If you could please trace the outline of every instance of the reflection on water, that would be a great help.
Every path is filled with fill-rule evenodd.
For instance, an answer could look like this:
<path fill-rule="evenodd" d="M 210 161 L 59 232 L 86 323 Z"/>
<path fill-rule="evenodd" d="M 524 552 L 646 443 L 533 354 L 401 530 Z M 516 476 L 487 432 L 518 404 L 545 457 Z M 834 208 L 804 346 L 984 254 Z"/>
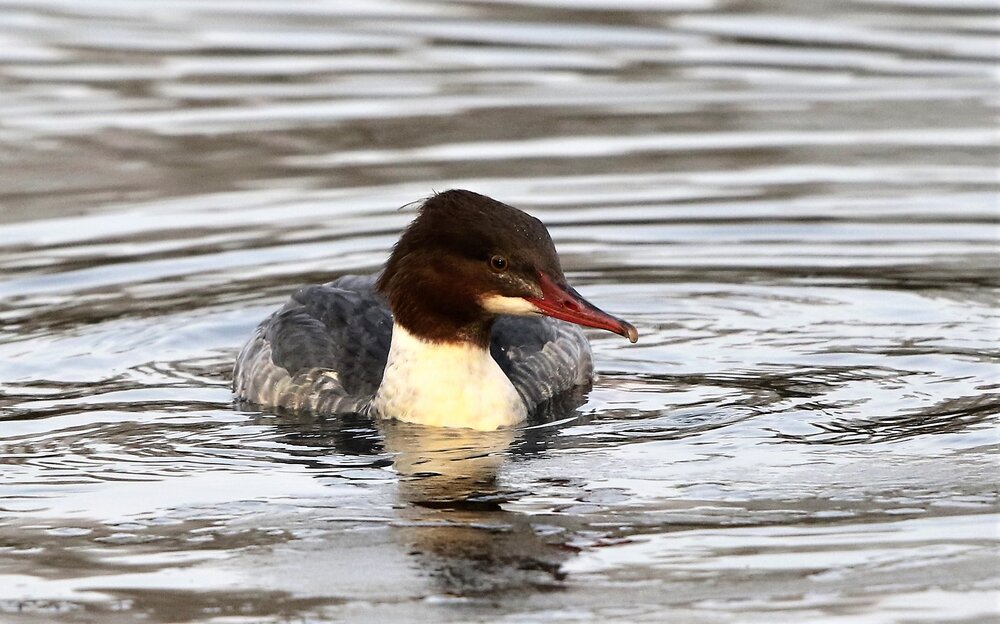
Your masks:
<path fill-rule="evenodd" d="M 386 423 L 380 427 L 387 451 L 393 455 L 393 468 L 400 477 L 400 495 L 407 502 L 425 506 L 435 503 L 449 504 L 458 501 L 468 501 L 495 488 L 498 473 L 505 461 L 507 452 L 514 438 L 513 430 L 484 432 L 412 426 L 404 423 Z"/>
<path fill-rule="evenodd" d="M 876 0 L 843 3 L 571 0 L 302 2 L 0 0 L 0 562 L 0 619 L 16 621 L 582 621 L 803 622 L 984 621 L 998 612 L 997 424 L 1000 410 L 996 113 L 996 25 L 992 3 Z M 527 209 L 548 223 L 570 278 L 594 302 L 636 322 L 643 340 L 636 345 L 593 334 L 598 377 L 591 392 L 555 403 L 530 427 L 494 434 L 430 430 L 355 417 L 321 418 L 264 413 L 231 402 L 231 361 L 253 326 L 299 285 L 377 269 L 413 210 L 396 208 L 450 186 L 471 188 Z"/>
<path fill-rule="evenodd" d="M 511 430 L 492 432 L 461 430 L 452 431 L 404 424 L 389 424 L 382 427 L 386 448 L 393 456 L 393 466 L 399 476 L 398 494 L 402 507 L 395 537 L 433 581 L 437 591 L 444 595 L 488 598 L 504 592 L 555 586 L 563 577 L 560 566 L 568 555 L 562 534 L 539 535 L 527 516 L 504 510 L 503 506 L 526 492 L 505 491 L 497 482 L 515 433 Z"/>

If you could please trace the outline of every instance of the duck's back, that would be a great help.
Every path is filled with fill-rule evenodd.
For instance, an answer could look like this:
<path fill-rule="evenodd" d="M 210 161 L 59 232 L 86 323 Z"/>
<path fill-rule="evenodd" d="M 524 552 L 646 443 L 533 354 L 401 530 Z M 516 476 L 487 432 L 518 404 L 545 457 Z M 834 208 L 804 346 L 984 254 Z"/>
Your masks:
<path fill-rule="evenodd" d="M 388 356 L 393 322 L 388 306 L 374 288 L 375 276 L 346 276 L 327 284 L 308 286 L 294 293 L 287 303 L 258 326 L 236 360 L 233 382 L 236 398 L 261 405 L 324 414 L 364 411 L 379 387 Z M 592 362 L 589 343 L 578 326 L 545 317 L 500 316 L 494 324 L 491 335 L 491 354 L 511 381 L 529 410 L 565 391 L 591 382 Z"/>

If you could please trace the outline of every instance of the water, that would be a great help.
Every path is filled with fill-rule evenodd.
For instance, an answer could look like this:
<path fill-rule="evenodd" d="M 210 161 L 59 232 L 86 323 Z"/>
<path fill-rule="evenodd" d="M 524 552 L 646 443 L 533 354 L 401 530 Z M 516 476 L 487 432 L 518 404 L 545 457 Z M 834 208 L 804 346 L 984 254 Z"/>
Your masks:
<path fill-rule="evenodd" d="M 321 621 L 644 622 L 982 622 L 998 618 L 1000 513 L 996 478 L 1000 389 L 998 301 L 997 19 L 988 1 L 862 0 L 846 3 L 564 0 L 513 0 L 499 3 L 407 2 L 0 0 L 0 590 L 0 620 L 15 622 L 314 622 Z M 396 208 L 450 186 L 474 189 L 527 209 L 548 223 L 570 279 L 588 299 L 639 326 L 640 343 L 592 334 L 599 377 L 584 404 L 553 423 L 493 434 L 424 430 L 357 419 L 300 419 L 233 408 L 229 385 L 232 359 L 254 325 L 299 285 L 377 269 L 413 211 Z"/>

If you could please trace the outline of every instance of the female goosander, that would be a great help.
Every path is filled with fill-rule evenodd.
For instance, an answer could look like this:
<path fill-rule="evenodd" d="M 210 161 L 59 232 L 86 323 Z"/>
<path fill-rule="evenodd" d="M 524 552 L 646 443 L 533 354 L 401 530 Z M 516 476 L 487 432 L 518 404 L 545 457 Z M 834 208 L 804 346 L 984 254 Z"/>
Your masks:
<path fill-rule="evenodd" d="M 517 425 L 536 406 L 564 391 L 590 382 L 593 368 L 590 345 L 577 325 L 609 330 L 636 342 L 639 334 L 633 326 L 594 307 L 567 284 L 549 233 L 540 221 L 518 209 L 471 191 L 451 190 L 430 196 L 394 247 L 380 276 L 345 276 L 327 284 L 307 286 L 258 326 L 235 362 L 233 386 L 238 398 L 262 405 L 325 414 L 371 410 L 376 416 L 429 425 L 490 430 Z"/>

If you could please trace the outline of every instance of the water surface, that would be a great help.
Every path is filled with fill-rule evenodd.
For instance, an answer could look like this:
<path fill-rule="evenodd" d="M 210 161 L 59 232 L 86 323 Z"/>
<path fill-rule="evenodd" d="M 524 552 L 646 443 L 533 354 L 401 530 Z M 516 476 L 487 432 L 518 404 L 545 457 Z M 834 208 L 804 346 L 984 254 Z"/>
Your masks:
<path fill-rule="evenodd" d="M 514 0 L 503 2 L 305 2 L 0 0 L 0 620 L 22 622 L 309 622 L 326 621 L 639 622 L 982 622 L 997 617 L 1000 585 L 997 431 L 1000 395 L 996 114 L 998 24 L 990 3 L 882 0 L 831 3 L 682 1 Z M 598 375 L 593 390 L 554 421 L 507 432 L 435 431 L 353 417 L 323 420 L 235 408 L 229 388 L 232 359 L 256 323 L 300 285 L 377 269 L 413 210 L 397 208 L 452 186 L 477 190 L 528 210 L 548 223 L 570 279 L 590 300 L 639 326 L 640 343 L 593 333 Z"/>

